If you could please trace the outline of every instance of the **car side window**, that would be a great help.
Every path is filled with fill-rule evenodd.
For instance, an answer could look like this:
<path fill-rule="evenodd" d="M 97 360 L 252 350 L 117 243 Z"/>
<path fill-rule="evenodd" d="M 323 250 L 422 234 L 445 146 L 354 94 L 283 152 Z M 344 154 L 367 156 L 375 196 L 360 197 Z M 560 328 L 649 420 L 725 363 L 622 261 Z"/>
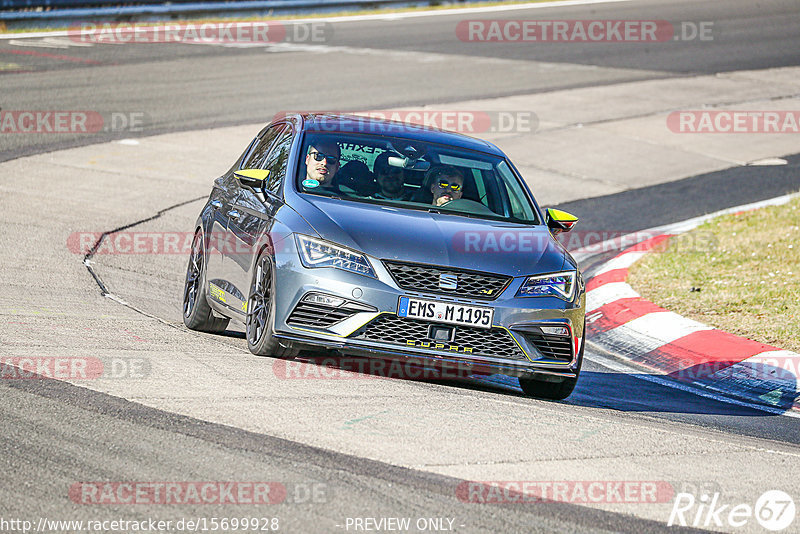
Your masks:
<path fill-rule="evenodd" d="M 285 177 L 289 159 L 290 150 L 293 139 L 293 133 L 290 127 L 285 126 L 283 130 L 278 137 L 272 149 L 262 164 L 260 168 L 271 171 L 265 185 L 267 190 L 277 194 L 284 177 Z"/>
<path fill-rule="evenodd" d="M 281 133 L 286 126 L 282 124 L 269 128 L 244 159 L 240 169 L 260 169 L 269 151 L 275 140 Z"/>

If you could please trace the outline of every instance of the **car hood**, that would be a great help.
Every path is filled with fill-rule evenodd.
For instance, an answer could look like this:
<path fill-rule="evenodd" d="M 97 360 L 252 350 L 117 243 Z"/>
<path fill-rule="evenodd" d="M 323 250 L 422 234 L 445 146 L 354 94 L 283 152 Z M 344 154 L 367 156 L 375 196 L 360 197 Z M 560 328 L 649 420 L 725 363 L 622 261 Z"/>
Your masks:
<path fill-rule="evenodd" d="M 297 210 L 322 238 L 360 251 L 378 259 L 420 263 L 518 276 L 559 271 L 564 268 L 566 255 L 562 245 L 555 240 L 544 225 L 533 226 L 491 221 L 446 214 L 390 207 L 316 196 L 304 195 Z"/>

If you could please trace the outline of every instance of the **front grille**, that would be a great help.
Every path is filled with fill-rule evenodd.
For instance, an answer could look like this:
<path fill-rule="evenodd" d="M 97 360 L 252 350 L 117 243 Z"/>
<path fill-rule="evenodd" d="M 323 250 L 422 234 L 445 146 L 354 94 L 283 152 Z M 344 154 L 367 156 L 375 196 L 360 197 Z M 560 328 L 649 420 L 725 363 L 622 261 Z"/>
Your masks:
<path fill-rule="evenodd" d="M 308 326 L 320 328 L 327 328 L 338 322 L 350 317 L 356 313 L 352 310 L 344 309 L 340 307 L 331 307 L 316 303 L 300 302 L 295 308 L 288 319 L 287 324 L 295 326 Z"/>
<path fill-rule="evenodd" d="M 441 350 L 435 351 L 451 354 L 470 354 L 480 356 L 486 356 L 528 361 L 526 357 L 517 344 L 507 331 L 501 328 L 483 329 L 464 326 L 440 325 L 455 328 L 455 333 L 453 341 L 445 345 L 459 347 L 461 350 Z M 359 339 L 405 346 L 409 346 L 408 341 L 431 343 L 438 343 L 428 336 L 430 326 L 437 323 L 433 323 L 414 319 L 402 318 L 387 314 L 376 318 L 367 325 L 363 331 L 354 337 Z M 463 348 L 471 348 L 473 352 L 467 353 L 463 352 Z"/>
<path fill-rule="evenodd" d="M 524 333 L 525 338 L 541 352 L 544 357 L 549 358 L 566 361 L 572 361 L 572 342 L 570 337 L 557 336 L 528 333 Z"/>
<path fill-rule="evenodd" d="M 511 281 L 511 277 L 501 275 L 416 264 L 384 261 L 385 266 L 400 287 L 407 290 L 451 295 L 459 297 L 492 300 L 498 297 Z M 457 275 L 457 288 L 453 290 L 444 290 L 439 285 L 441 274 Z"/>

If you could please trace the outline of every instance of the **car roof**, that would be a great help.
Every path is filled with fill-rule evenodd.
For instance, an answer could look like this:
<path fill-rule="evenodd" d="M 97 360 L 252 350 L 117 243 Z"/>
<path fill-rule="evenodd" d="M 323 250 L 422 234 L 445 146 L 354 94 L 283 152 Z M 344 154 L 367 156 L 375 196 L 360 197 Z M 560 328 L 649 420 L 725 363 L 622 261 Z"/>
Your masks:
<path fill-rule="evenodd" d="M 323 132 L 358 133 L 388 136 L 452 146 L 491 154 L 504 157 L 503 152 L 492 143 L 458 133 L 447 131 L 425 126 L 421 126 L 371 117 L 342 114 L 324 113 L 297 113 L 296 117 L 299 123 L 299 130 L 306 132 Z"/>

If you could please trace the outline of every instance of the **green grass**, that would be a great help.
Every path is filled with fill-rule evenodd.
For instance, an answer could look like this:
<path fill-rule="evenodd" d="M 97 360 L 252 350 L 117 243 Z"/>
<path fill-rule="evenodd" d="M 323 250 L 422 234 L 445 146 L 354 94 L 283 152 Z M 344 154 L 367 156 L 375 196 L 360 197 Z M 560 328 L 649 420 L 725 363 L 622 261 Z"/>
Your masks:
<path fill-rule="evenodd" d="M 800 352 L 800 197 L 787 204 L 717 218 L 686 234 L 672 238 L 663 251 L 649 254 L 631 268 L 629 282 L 643 297 L 667 309 L 728 332 L 785 349 Z"/>
<path fill-rule="evenodd" d="M 209 17 L 169 19 L 154 21 L 134 21 L 139 24 L 190 23 L 219 22 L 242 22 L 323 18 L 346 16 L 369 15 L 378 15 L 413 12 L 418 11 L 445 10 L 479 7 L 487 7 L 505 5 L 552 2 L 557 0 L 496 0 L 498 1 L 475 2 L 460 2 L 437 5 L 414 6 L 398 8 L 380 7 L 373 9 L 341 11 L 320 13 L 269 15 L 245 17 L 223 17 L 207 18 Z M 35 27 L 6 29 L 0 21 L 0 33 L 13 33 L 63 31 L 75 26 L 73 25 L 56 27 L 40 28 Z"/>

